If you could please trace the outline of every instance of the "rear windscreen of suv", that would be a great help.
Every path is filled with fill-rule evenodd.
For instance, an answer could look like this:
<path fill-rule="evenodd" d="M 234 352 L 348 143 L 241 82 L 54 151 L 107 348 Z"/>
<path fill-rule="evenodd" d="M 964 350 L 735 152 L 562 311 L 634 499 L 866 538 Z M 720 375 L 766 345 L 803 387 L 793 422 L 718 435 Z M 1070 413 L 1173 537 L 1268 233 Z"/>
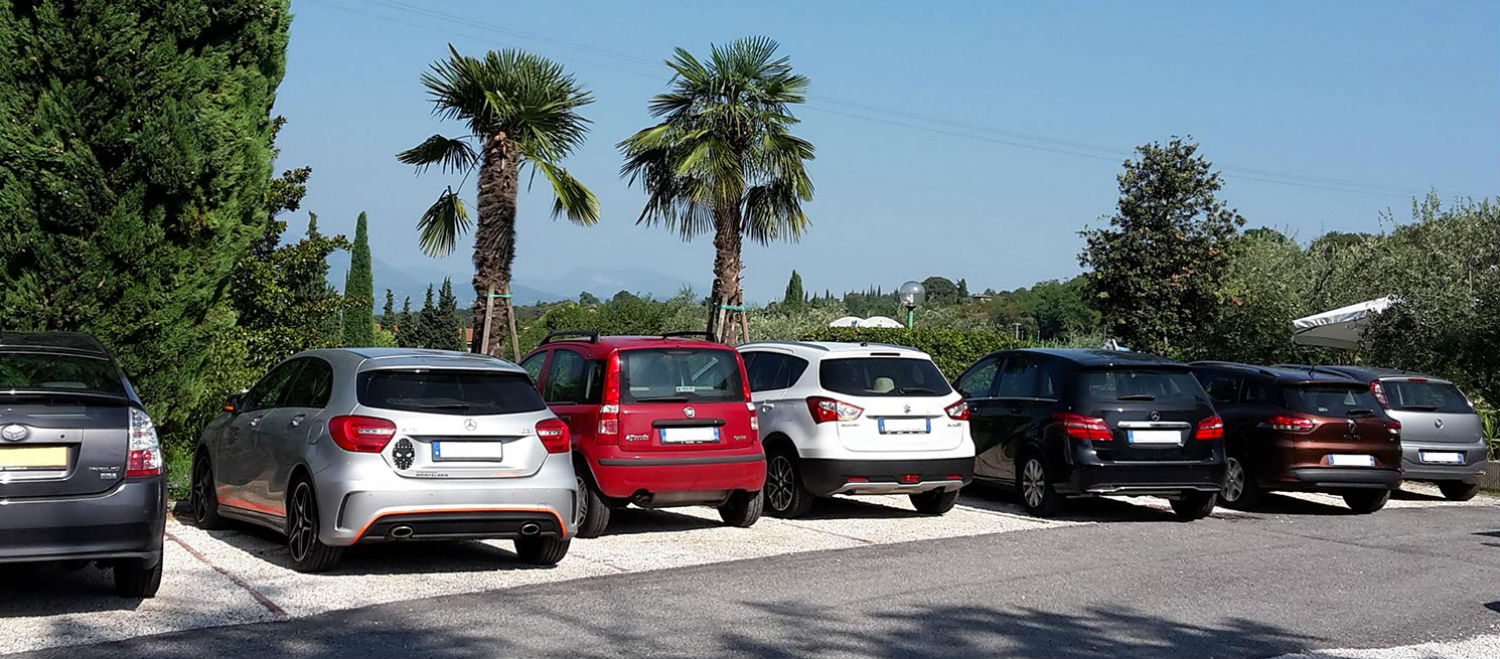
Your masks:
<path fill-rule="evenodd" d="M 1207 398 L 1196 378 L 1188 370 L 1152 369 L 1110 369 L 1085 371 L 1080 373 L 1080 390 L 1085 399 L 1093 401 L 1167 401 L 1188 402 Z"/>
<path fill-rule="evenodd" d="M 1343 416 L 1372 414 L 1379 408 L 1378 403 L 1372 392 L 1367 387 L 1331 385 L 1305 385 L 1286 388 L 1286 404 L 1290 409 L 1305 413 L 1326 416 Z"/>
<path fill-rule="evenodd" d="M 1391 409 L 1402 411 L 1456 413 L 1473 413 L 1470 403 L 1453 384 L 1418 380 L 1387 380 L 1380 383 Z"/>
<path fill-rule="evenodd" d="M 491 415 L 539 411 L 545 409 L 545 403 L 524 373 L 471 370 L 377 370 L 360 373 L 357 380 L 357 397 L 361 405 L 391 410 L 458 415 Z"/>
<path fill-rule="evenodd" d="M 109 359 L 69 355 L 12 352 L 0 354 L 0 390 L 29 390 L 96 393 L 125 397 L 126 393 L 119 372 Z"/>
<path fill-rule="evenodd" d="M 744 390 L 737 353 L 727 349 L 633 349 L 620 352 L 620 378 L 621 400 L 625 403 L 681 402 L 744 402 Z"/>
<path fill-rule="evenodd" d="M 891 396 L 946 396 L 952 391 L 943 375 L 930 360 L 893 357 L 868 357 L 864 358 L 828 359 L 821 362 L 819 373 L 820 385 L 830 391 L 858 397 Z"/>

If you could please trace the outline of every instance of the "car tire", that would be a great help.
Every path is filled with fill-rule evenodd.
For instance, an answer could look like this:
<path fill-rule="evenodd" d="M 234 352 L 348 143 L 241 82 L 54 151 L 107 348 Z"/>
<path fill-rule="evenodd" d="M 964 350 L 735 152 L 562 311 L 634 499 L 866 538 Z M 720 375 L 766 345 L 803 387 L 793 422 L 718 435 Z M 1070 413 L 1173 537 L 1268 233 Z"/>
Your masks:
<path fill-rule="evenodd" d="M 1048 517 L 1061 511 L 1064 501 L 1051 482 L 1045 462 L 1037 452 L 1031 452 L 1023 456 L 1023 460 L 1018 464 L 1016 482 L 1023 505 L 1028 513 L 1037 517 Z"/>
<path fill-rule="evenodd" d="M 1437 484 L 1440 491 L 1445 498 L 1451 501 L 1467 501 L 1472 499 L 1480 492 L 1480 485 L 1476 483 L 1472 484 L 1459 481 L 1444 481 Z"/>
<path fill-rule="evenodd" d="M 570 546 L 570 540 L 553 537 L 532 536 L 516 538 L 514 542 L 517 556 L 525 563 L 541 566 L 552 566 L 558 564 L 566 555 Z"/>
<path fill-rule="evenodd" d="M 207 457 L 201 454 L 194 460 L 193 475 L 190 493 L 190 506 L 195 524 L 200 528 L 207 530 L 216 530 L 224 527 L 224 519 L 219 515 L 216 489 L 214 485 L 212 466 Z"/>
<path fill-rule="evenodd" d="M 727 501 L 717 508 L 722 519 L 726 525 L 742 528 L 752 527 L 760 518 L 763 508 L 763 497 L 761 491 L 751 492 L 739 490 L 732 493 Z"/>
<path fill-rule="evenodd" d="M 580 474 L 578 478 L 578 485 L 579 506 L 576 537 L 583 538 L 596 538 L 602 536 L 608 527 L 611 518 L 612 508 L 598 493 L 590 478 Z"/>
<path fill-rule="evenodd" d="M 914 508 L 920 513 L 927 515 L 943 515 L 954 507 L 959 493 L 957 489 L 946 490 L 941 489 L 908 495 Z"/>
<path fill-rule="evenodd" d="M 1188 492 L 1170 501 L 1173 511 L 1181 521 L 1192 521 L 1204 518 L 1211 514 L 1217 504 L 1218 494 L 1211 492 Z"/>
<path fill-rule="evenodd" d="M 1354 514 L 1369 514 L 1378 511 L 1384 507 L 1390 498 L 1391 492 L 1387 490 L 1371 491 L 1366 490 L 1349 492 L 1341 495 L 1347 505 Z"/>
<path fill-rule="evenodd" d="M 342 557 L 343 548 L 326 545 L 319 539 L 320 519 L 317 503 L 311 483 L 304 479 L 295 482 L 287 507 L 287 542 L 294 570 L 305 573 L 314 573 L 326 571 L 338 564 Z"/>
<path fill-rule="evenodd" d="M 154 598 L 159 589 L 163 570 L 163 559 L 158 559 L 148 567 L 144 561 L 138 560 L 121 561 L 113 566 L 114 589 L 117 595 L 130 598 Z"/>
<path fill-rule="evenodd" d="M 782 450 L 772 454 L 767 462 L 767 472 L 766 483 L 762 491 L 765 500 L 763 506 L 771 515 L 786 519 L 792 519 L 804 516 L 811 511 L 816 497 L 803 485 L 797 457 L 789 451 Z"/>
<path fill-rule="evenodd" d="M 1262 500 L 1263 491 L 1253 474 L 1250 467 L 1241 455 L 1231 455 L 1226 459 L 1225 478 L 1218 500 L 1226 507 L 1241 510 L 1253 509 Z"/>

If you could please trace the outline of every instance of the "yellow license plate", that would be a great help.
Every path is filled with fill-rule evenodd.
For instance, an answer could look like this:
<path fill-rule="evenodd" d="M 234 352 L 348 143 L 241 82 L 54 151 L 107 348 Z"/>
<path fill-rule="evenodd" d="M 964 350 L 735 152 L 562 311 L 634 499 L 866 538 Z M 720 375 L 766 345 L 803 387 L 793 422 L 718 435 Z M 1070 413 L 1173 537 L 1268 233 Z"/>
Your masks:
<path fill-rule="evenodd" d="M 0 447 L 0 471 L 39 470 L 51 470 L 66 469 L 68 465 L 68 448 L 64 446 L 12 446 L 10 447 Z"/>

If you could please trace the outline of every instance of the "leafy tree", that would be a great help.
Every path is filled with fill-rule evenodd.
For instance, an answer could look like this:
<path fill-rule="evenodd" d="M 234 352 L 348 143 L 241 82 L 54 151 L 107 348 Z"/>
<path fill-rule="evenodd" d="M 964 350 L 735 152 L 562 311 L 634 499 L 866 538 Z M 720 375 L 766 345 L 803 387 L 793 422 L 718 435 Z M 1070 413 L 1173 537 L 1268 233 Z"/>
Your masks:
<path fill-rule="evenodd" d="M 438 118 L 463 121 L 468 134 L 457 138 L 434 135 L 416 147 L 397 154 L 397 159 L 422 171 L 437 164 L 448 174 L 478 172 L 478 227 L 455 189 L 448 186 L 418 222 L 422 250 L 432 256 L 445 256 L 455 250 L 457 238 L 475 228 L 474 327 L 482 327 L 488 293 L 509 294 L 515 253 L 517 201 L 521 171 L 527 167 L 547 180 L 555 195 L 552 216 L 565 215 L 578 225 L 593 226 L 600 217 L 597 198 L 559 164 L 584 141 L 588 122 L 577 110 L 592 102 L 592 95 L 559 65 L 547 59 L 516 49 L 488 52 L 482 59 L 464 56 L 450 45 L 450 58 L 434 63 L 422 79 Z M 489 346 L 476 346 L 476 351 L 498 356 L 505 331 L 492 332 Z M 506 328 L 511 305 L 498 305 L 493 327 Z"/>
<path fill-rule="evenodd" d="M 933 305 L 946 305 L 959 303 L 960 299 L 957 285 L 952 281 L 940 276 L 931 276 L 921 282 L 924 288 L 927 303 Z"/>
<path fill-rule="evenodd" d="M 1098 325 L 1099 314 L 1087 304 L 1087 285 L 1081 276 L 1065 282 L 1055 280 L 1040 282 L 1027 289 L 1018 290 L 1011 296 L 1020 315 L 1034 323 L 1036 332 L 1028 336 L 1045 340 L 1062 340 L 1075 333 L 1094 329 Z"/>
<path fill-rule="evenodd" d="M 802 279 L 797 271 L 793 270 L 786 288 L 782 302 L 783 306 L 790 310 L 800 309 L 806 300 L 805 294 L 803 288 Z"/>
<path fill-rule="evenodd" d="M 439 292 L 437 311 L 439 331 L 435 335 L 436 347 L 444 349 L 462 351 L 464 347 L 462 337 L 463 325 L 458 313 L 457 302 L 450 279 L 445 278 Z M 446 341 L 441 339 L 446 336 Z"/>
<path fill-rule="evenodd" d="M 1217 292 L 1229 262 L 1227 244 L 1245 220 L 1216 197 L 1223 183 L 1209 161 L 1197 154 L 1198 145 L 1175 138 L 1165 145 L 1153 143 L 1137 147 L 1137 160 L 1124 162 L 1124 172 L 1118 175 L 1120 197 L 1109 228 L 1084 230 L 1086 245 L 1078 260 L 1086 269 L 1089 288 L 1111 334 L 1133 349 L 1190 357 L 1206 350 L 1213 339 L 1201 329 L 1212 326 L 1218 308 Z"/>
<path fill-rule="evenodd" d="M 354 347 L 369 346 L 374 344 L 373 297 L 373 285 L 371 259 L 368 241 L 366 213 L 362 211 L 357 218 L 355 236 L 351 251 L 351 259 L 343 294 L 345 302 L 342 331 L 343 345 Z"/>
<path fill-rule="evenodd" d="M 596 296 L 586 291 L 584 291 L 579 294 L 578 301 L 580 305 L 587 306 L 596 306 L 602 302 Z"/>
<path fill-rule="evenodd" d="M 966 280 L 961 277 L 957 282 L 957 291 L 960 302 L 968 302 L 971 296 Z"/>
<path fill-rule="evenodd" d="M 710 231 L 714 234 L 715 260 L 708 329 L 719 341 L 737 340 L 744 330 L 744 314 L 734 311 L 745 304 L 741 280 L 743 238 L 764 244 L 780 239 L 797 241 L 809 224 L 801 203 L 812 200 L 813 186 L 803 165 L 814 156 L 812 144 L 789 133 L 796 121 L 789 107 L 804 102 L 807 77 L 793 73 L 788 57 L 776 57 L 777 43 L 766 37 L 750 37 L 725 46 L 711 46 L 709 59 L 701 61 L 680 47 L 667 63 L 674 73 L 671 91 L 655 96 L 647 107 L 661 121 L 618 143 L 626 161 L 621 172 L 647 192 L 648 199 L 638 221 L 676 231 L 685 240 Z"/>
<path fill-rule="evenodd" d="M 385 293 L 385 301 L 379 321 L 379 325 L 386 330 L 390 331 L 395 320 L 394 309 L 394 298 L 392 290 L 388 288 Z"/>
<path fill-rule="evenodd" d="M 238 339 L 247 346 L 246 368 L 261 374 L 283 358 L 301 350 L 340 345 L 337 320 L 343 302 L 341 296 L 321 279 L 327 268 L 327 256 L 336 250 L 349 248 L 344 236 L 325 236 L 314 232 L 313 237 L 282 245 L 279 233 L 285 230 L 285 222 L 275 220 L 236 267 L 236 283 L 228 300 L 237 320 Z"/>

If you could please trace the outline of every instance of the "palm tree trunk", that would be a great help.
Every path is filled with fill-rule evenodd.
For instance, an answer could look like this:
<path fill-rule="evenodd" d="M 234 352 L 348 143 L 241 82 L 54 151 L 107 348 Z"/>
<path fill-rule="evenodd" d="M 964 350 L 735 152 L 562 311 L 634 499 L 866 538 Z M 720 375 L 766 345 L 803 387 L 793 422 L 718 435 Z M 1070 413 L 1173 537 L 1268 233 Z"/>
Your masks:
<path fill-rule="evenodd" d="M 474 257 L 475 275 L 473 283 L 476 294 L 474 332 L 471 351 L 503 357 L 502 348 L 506 337 L 511 307 L 508 296 L 496 301 L 494 315 L 490 320 L 489 345 L 482 345 L 486 296 L 492 290 L 500 295 L 509 296 L 512 266 L 515 256 L 515 224 L 517 212 L 518 162 L 516 155 L 501 133 L 487 141 L 478 179 L 478 214 Z"/>
<path fill-rule="evenodd" d="M 741 284 L 741 253 L 743 238 L 741 227 L 741 210 L 737 204 L 731 207 L 716 211 L 714 244 L 716 253 L 714 270 L 715 276 L 713 287 L 708 331 L 720 342 L 733 345 L 740 342 L 744 328 L 744 312 L 723 307 L 743 307 L 744 299 Z"/>

